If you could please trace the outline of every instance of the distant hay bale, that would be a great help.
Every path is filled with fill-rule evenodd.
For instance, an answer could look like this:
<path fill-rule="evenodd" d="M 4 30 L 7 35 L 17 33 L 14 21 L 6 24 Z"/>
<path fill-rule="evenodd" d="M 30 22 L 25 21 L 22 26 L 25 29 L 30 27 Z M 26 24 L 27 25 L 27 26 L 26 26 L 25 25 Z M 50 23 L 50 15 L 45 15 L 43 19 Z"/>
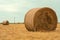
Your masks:
<path fill-rule="evenodd" d="M 42 8 L 36 8 L 30 10 L 30 12 L 29 10 L 25 16 L 25 21 L 24 19 L 25 26 L 28 31 L 52 31 L 56 29 L 57 25 L 57 17 L 55 11 L 50 8 L 46 7 Z"/>
<path fill-rule="evenodd" d="M 3 20 L 3 25 L 9 25 L 9 21 L 5 20 L 4 22 Z"/>

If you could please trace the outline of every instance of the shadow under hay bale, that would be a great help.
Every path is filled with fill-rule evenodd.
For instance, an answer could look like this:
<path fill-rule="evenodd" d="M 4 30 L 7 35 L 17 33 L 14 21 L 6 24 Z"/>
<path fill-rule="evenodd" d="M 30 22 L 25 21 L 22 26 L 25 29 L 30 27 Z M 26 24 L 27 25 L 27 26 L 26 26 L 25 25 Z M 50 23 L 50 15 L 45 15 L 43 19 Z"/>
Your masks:
<path fill-rule="evenodd" d="M 2 24 L 5 25 L 9 25 L 9 21 L 6 20 L 5 22 L 4 20 Z"/>
<path fill-rule="evenodd" d="M 28 31 L 52 31 L 56 29 L 57 25 L 57 17 L 55 11 L 50 8 L 46 7 L 42 8 L 36 8 L 30 10 L 30 12 L 29 10 L 25 16 L 25 21 L 24 19 L 25 26 Z"/>

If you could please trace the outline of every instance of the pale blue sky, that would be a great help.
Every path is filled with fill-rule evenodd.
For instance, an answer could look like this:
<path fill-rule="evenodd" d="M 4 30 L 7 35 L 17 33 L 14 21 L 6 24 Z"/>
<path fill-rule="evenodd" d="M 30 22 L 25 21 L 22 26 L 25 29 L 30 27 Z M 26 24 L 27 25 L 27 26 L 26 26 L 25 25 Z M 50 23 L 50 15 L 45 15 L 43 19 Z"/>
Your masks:
<path fill-rule="evenodd" d="M 27 12 L 31 9 L 33 8 L 37 8 L 38 6 L 38 8 L 45 7 L 49 7 L 56 11 L 56 12 L 58 19 L 59 23 L 60 21 L 60 0 L 0 0 L 0 22 L 2 22 L 4 20 L 9 20 L 10 22 L 14 22 L 14 16 L 15 18 L 15 22 L 24 22 L 24 17 Z"/>

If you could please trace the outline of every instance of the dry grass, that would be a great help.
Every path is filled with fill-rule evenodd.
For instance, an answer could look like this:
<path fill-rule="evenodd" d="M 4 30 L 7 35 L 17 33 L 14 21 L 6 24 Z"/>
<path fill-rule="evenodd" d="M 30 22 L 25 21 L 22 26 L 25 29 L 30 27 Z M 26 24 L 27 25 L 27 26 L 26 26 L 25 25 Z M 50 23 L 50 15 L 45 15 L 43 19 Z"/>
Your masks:
<path fill-rule="evenodd" d="M 60 24 L 58 24 L 57 29 L 55 31 L 49 32 L 28 32 L 25 27 L 24 24 L 16 24 L 4 25 L 0 24 L 0 40 L 60 40 L 60 26 L 59 28 Z"/>

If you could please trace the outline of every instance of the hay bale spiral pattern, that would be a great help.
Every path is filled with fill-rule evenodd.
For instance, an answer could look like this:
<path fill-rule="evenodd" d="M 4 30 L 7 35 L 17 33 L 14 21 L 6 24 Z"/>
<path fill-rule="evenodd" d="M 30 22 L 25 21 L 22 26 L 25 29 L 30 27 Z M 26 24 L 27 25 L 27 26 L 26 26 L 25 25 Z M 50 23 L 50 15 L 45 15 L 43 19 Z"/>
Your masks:
<path fill-rule="evenodd" d="M 42 8 L 36 8 L 30 10 L 30 12 L 29 10 L 25 16 L 25 21 L 24 19 L 25 26 L 28 31 L 51 31 L 56 29 L 57 25 L 57 17 L 55 11 L 53 9 L 46 7 Z"/>

